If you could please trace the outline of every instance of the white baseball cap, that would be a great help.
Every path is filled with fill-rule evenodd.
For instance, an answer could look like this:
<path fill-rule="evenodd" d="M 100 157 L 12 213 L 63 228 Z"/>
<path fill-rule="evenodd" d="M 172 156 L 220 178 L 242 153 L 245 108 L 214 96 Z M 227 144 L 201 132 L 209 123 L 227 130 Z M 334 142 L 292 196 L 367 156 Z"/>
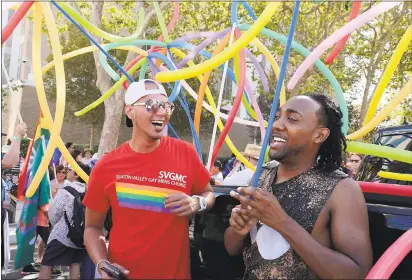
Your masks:
<path fill-rule="evenodd" d="M 125 94 L 125 103 L 126 105 L 130 105 L 134 103 L 140 99 L 141 98 L 148 95 L 159 94 L 163 95 L 167 97 L 167 94 L 164 87 L 158 82 L 154 80 L 148 79 L 143 79 L 139 81 L 131 83 L 128 88 Z M 158 88 L 156 89 L 146 89 L 145 84 L 148 83 L 152 83 L 156 84 Z"/>

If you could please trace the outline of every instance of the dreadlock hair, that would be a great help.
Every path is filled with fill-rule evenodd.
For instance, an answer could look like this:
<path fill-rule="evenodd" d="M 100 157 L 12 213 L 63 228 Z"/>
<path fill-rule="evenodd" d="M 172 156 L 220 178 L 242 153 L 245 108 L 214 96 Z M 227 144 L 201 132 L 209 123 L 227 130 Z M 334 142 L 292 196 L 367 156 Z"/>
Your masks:
<path fill-rule="evenodd" d="M 320 147 L 317 156 L 317 166 L 325 171 L 334 171 L 340 167 L 342 160 L 342 151 L 346 152 L 346 139 L 341 129 L 343 124 L 342 119 L 343 115 L 340 109 L 328 96 L 315 93 L 313 94 L 303 94 L 320 104 L 320 109 L 316 113 L 319 124 L 320 124 L 326 127 L 330 130 L 330 134 Z"/>

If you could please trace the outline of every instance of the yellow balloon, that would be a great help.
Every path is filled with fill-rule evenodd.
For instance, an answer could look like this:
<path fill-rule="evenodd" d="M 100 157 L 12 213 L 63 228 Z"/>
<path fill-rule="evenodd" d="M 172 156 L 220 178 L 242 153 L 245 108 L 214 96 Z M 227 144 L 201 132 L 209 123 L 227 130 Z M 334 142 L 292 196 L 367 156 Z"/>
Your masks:
<path fill-rule="evenodd" d="M 178 80 L 187 79 L 197 76 L 206 72 L 219 66 L 232 57 L 242 49 L 247 46 L 252 39 L 255 38 L 269 21 L 281 3 L 279 2 L 270 2 L 262 13 L 249 30 L 242 35 L 240 39 L 234 42 L 232 46 L 227 48 L 223 51 L 214 57 L 205 61 L 200 64 L 190 67 L 182 69 L 172 71 L 164 72 L 160 72 L 156 74 L 156 80 L 160 82 L 170 82 Z"/>
<path fill-rule="evenodd" d="M 255 171 L 256 167 L 251 164 L 246 158 L 244 158 L 236 148 L 231 140 L 229 136 L 226 136 L 225 141 L 230 150 L 235 154 L 236 158 L 241 162 L 247 167 L 252 170 Z M 214 102 L 213 97 L 211 93 L 209 88 L 207 86 L 205 93 L 212 110 L 213 115 L 217 115 L 217 110 L 216 105 Z M 177 55 L 183 59 L 186 55 L 185 53 L 184 53 L 180 50 L 175 48 L 171 48 L 172 53 L 176 54 Z M 224 127 L 222 122 L 220 118 L 219 117 L 217 125 L 220 131 L 223 131 Z M 188 61 L 188 63 L 190 67 L 194 67 L 195 65 L 192 61 Z M 200 73 L 197 77 L 201 83 L 203 77 Z"/>
<path fill-rule="evenodd" d="M 279 77 L 280 71 L 279 65 L 277 63 L 275 58 L 274 57 L 266 47 L 259 39 L 255 38 L 254 38 L 251 43 L 257 47 L 268 60 L 277 78 Z M 280 96 L 280 105 L 283 105 L 286 101 L 286 96 L 284 82 L 282 85 Z"/>
<path fill-rule="evenodd" d="M 412 80 L 411 78 L 401 90 L 398 95 L 393 98 L 373 119 L 364 126 L 355 132 L 351 134 L 345 137 L 350 140 L 354 140 L 358 139 L 362 137 L 372 130 L 386 118 L 396 107 L 398 105 L 412 92 Z"/>
<path fill-rule="evenodd" d="M 404 181 L 412 181 L 412 174 L 408 174 L 396 173 L 392 172 L 380 171 L 377 175 L 382 178 L 397 180 Z"/>
<path fill-rule="evenodd" d="M 90 46 L 88 47 L 82 48 L 63 55 L 63 60 L 66 60 L 77 56 L 83 54 L 99 50 L 96 46 Z M 140 48 L 132 46 L 119 46 L 114 48 L 114 49 L 118 49 L 130 51 L 146 56 L 147 56 L 147 51 L 144 50 Z M 54 67 L 55 63 L 54 59 L 53 61 L 49 62 L 46 66 L 44 66 L 42 70 L 42 74 L 44 74 Z M 104 47 L 109 44 L 103 44 L 102 47 Z"/>
<path fill-rule="evenodd" d="M 371 121 L 377 109 L 380 100 L 385 89 L 389 83 L 391 78 L 399 63 L 403 54 L 408 48 L 408 46 L 412 40 L 412 25 L 410 25 L 407 30 L 402 37 L 395 50 L 380 80 L 372 97 L 365 119 L 363 123 L 364 126 Z"/>
<path fill-rule="evenodd" d="M 124 75 L 120 78 L 120 80 L 115 83 L 110 89 L 99 98 L 95 101 L 79 111 L 75 112 L 75 116 L 80 116 L 84 114 L 93 109 L 102 103 L 112 95 L 117 89 L 121 87 L 124 81 L 128 78 Z M 131 75 L 145 63 L 146 63 L 147 59 L 148 58 L 143 58 L 131 68 L 126 72 Z"/>
<path fill-rule="evenodd" d="M 42 160 L 32 181 L 26 192 L 26 196 L 29 198 L 33 196 L 39 186 L 40 182 L 48 168 L 48 165 L 53 155 L 58 142 L 64 116 L 65 108 L 65 90 L 66 92 L 64 65 L 63 63 L 61 47 L 56 24 L 52 13 L 48 3 L 41 2 L 39 3 L 35 3 L 33 37 L 32 57 L 33 61 L 33 71 L 35 67 L 39 70 L 41 64 L 40 60 L 41 56 L 41 37 L 42 11 L 44 15 L 50 38 L 52 48 L 52 52 L 56 63 L 55 72 L 56 70 L 56 85 L 57 91 L 55 120 L 50 131 L 51 136 Z M 35 75 L 42 72 L 39 71 L 34 75 L 38 95 L 44 95 L 43 98 L 39 98 L 39 102 L 43 103 L 43 107 L 48 106 L 47 101 L 45 97 L 43 81 L 42 75 Z"/>

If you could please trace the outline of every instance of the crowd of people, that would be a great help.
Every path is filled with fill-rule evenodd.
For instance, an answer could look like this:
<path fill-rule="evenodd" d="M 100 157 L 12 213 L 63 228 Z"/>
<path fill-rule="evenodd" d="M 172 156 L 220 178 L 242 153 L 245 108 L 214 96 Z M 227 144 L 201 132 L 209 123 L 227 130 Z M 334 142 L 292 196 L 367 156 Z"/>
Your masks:
<path fill-rule="evenodd" d="M 70 279 L 80 278 L 80 264 L 88 258 L 95 266 L 99 275 L 105 279 L 190 279 L 189 218 L 196 214 L 201 215 L 213 208 L 216 199 L 212 185 L 241 186 L 229 194 L 240 203 L 231 212 L 228 227 L 224 234 L 224 245 L 229 256 L 243 255 L 245 268 L 244 279 L 310 278 L 364 278 L 372 265 L 372 251 L 369 236 L 367 207 L 359 186 L 351 177 L 357 172 L 361 157 L 355 154 L 349 155 L 347 164 L 343 165 L 342 151 L 346 148 L 345 136 L 341 132 L 342 112 L 327 96 L 316 94 L 302 95 L 289 99 L 278 111 L 272 128 L 268 162 L 263 167 L 257 188 L 248 187 L 254 175 L 253 171 L 245 167 L 233 156 L 225 165 L 217 160 L 209 171 L 200 160 L 192 144 L 173 138 L 162 136 L 174 109 L 163 86 L 154 80 L 142 80 L 130 84 L 125 95 L 125 111 L 128 121 L 134 125 L 131 139 L 98 159 L 89 150 L 81 151 L 73 149 L 71 142 L 66 145 L 79 166 L 90 176 L 87 186 L 62 157 L 55 178 L 51 178 L 53 198 L 51 204 L 39 209 L 37 233 L 43 241 L 43 254 L 39 252 L 37 261 L 40 266 L 40 279 L 50 279 L 58 266 L 69 266 Z M 261 146 L 249 143 L 243 153 L 244 157 L 256 167 L 261 151 Z M 78 216 L 84 206 L 84 231 L 80 236 L 75 233 Z M 106 228 L 108 214 L 111 218 L 110 229 Z M 107 230 L 110 230 L 110 241 L 107 246 Z M 352 172 L 342 172 L 346 168 Z"/>

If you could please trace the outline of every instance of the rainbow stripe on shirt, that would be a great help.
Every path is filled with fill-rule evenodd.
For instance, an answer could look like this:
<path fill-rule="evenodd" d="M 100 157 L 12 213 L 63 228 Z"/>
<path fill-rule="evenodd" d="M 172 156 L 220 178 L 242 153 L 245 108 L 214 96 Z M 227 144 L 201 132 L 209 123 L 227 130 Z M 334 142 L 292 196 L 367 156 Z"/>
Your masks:
<path fill-rule="evenodd" d="M 177 194 L 183 194 L 183 192 L 175 190 L 164 188 L 155 187 L 133 184 L 128 183 L 116 182 L 116 191 L 118 202 L 120 207 L 123 207 L 135 209 L 146 210 L 158 212 L 169 213 L 170 210 L 165 208 L 164 203 L 164 197 L 168 195 Z"/>

